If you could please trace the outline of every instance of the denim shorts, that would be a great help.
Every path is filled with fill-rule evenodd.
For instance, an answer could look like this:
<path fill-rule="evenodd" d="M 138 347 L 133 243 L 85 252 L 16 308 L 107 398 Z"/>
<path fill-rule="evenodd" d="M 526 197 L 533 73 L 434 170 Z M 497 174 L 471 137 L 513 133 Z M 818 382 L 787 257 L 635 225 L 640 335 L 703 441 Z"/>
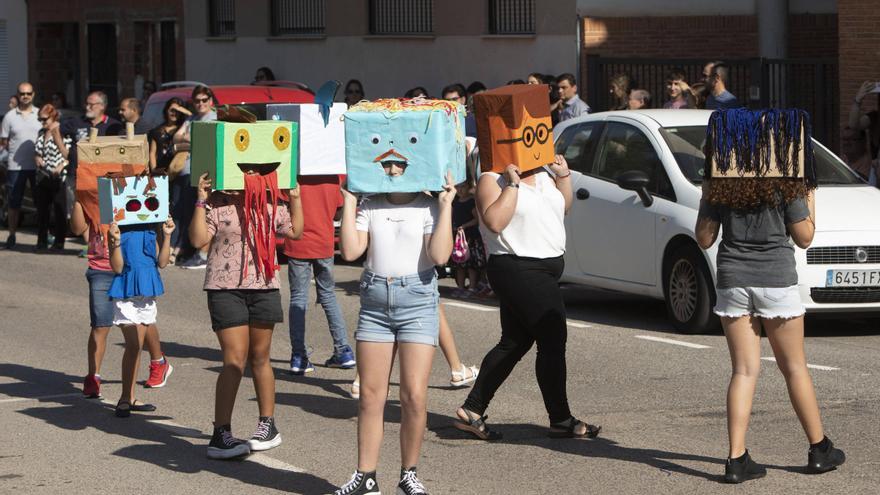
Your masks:
<path fill-rule="evenodd" d="M 14 209 L 20 209 L 22 205 L 25 191 L 26 184 L 30 183 L 32 197 L 36 181 L 36 170 L 18 170 L 16 171 L 7 171 L 7 186 L 8 207 Z"/>
<path fill-rule="evenodd" d="M 402 277 L 384 277 L 365 270 L 360 280 L 360 299 L 361 305 L 355 337 L 357 341 L 388 343 L 400 342 L 424 344 L 434 346 L 438 345 L 439 331 L 439 316 L 438 312 L 439 296 L 435 269 Z"/>
<path fill-rule="evenodd" d="M 766 319 L 780 318 L 789 319 L 804 315 L 805 309 L 800 297 L 798 286 L 789 286 L 791 287 L 775 288 L 738 287 L 737 288 L 717 289 L 717 300 L 714 311 L 718 316 L 733 318 L 749 315 Z"/>
<path fill-rule="evenodd" d="M 280 293 L 279 289 L 253 290 L 236 289 L 232 290 L 207 290 L 207 302 L 213 330 L 218 331 L 233 327 L 257 324 L 273 324 L 283 322 L 283 312 L 281 304 Z"/>
<path fill-rule="evenodd" d="M 89 284 L 89 297 L 90 323 L 92 328 L 109 327 L 113 326 L 114 318 L 115 304 L 113 300 L 109 297 L 108 292 L 115 275 L 112 271 L 97 270 L 89 267 L 86 272 L 86 277 Z"/>

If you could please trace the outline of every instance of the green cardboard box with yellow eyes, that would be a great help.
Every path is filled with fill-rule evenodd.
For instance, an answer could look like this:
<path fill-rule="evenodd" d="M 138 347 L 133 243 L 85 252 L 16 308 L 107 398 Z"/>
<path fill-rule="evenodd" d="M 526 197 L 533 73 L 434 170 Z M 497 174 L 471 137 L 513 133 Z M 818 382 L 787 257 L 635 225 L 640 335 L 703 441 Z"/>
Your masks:
<path fill-rule="evenodd" d="M 191 138 L 191 184 L 197 187 L 200 175 L 207 173 L 214 190 L 245 190 L 245 174 L 269 175 L 275 171 L 278 189 L 291 189 L 296 187 L 298 156 L 298 126 L 295 122 L 281 121 L 258 121 L 250 123 L 215 121 L 197 121 L 192 123 Z"/>

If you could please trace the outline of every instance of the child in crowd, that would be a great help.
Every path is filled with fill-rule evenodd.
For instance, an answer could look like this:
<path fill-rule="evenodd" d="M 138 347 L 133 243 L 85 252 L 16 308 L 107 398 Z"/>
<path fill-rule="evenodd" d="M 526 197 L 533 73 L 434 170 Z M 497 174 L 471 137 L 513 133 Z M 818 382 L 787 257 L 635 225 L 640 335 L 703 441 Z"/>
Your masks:
<path fill-rule="evenodd" d="M 270 358 L 272 333 L 275 324 L 283 321 L 275 242 L 276 235 L 291 239 L 299 238 L 303 230 L 303 214 L 298 188 L 289 191 L 289 208 L 276 204 L 275 172 L 264 176 L 253 172 L 245 176 L 247 192 L 231 191 L 210 192 L 211 182 L 204 173 L 199 180 L 195 212 L 189 228 L 190 241 L 196 249 L 209 249 L 204 286 L 213 328 L 223 353 L 223 367 L 217 379 L 213 434 L 206 455 L 213 459 L 230 459 L 273 448 L 282 442 L 274 420 L 275 384 Z M 238 389 L 245 366 L 250 363 L 260 413 L 256 431 L 248 443 L 232 436 L 231 418 Z M 255 192 L 256 201 L 246 200 L 251 191 Z M 273 194 L 265 194 L 267 187 Z"/>
<path fill-rule="evenodd" d="M 341 234 L 341 251 L 344 259 L 352 261 L 367 253 L 360 285 L 361 306 L 356 334 L 360 393 L 358 421 L 358 467 L 351 479 L 336 491 L 337 495 L 379 494 L 376 474 L 384 427 L 384 412 L 395 345 L 399 348 L 400 363 L 401 439 L 401 474 L 397 492 L 404 495 L 427 494 L 417 475 L 416 467 L 426 424 L 427 385 L 434 351 L 439 336 L 438 293 L 435 266 L 445 264 L 452 251 L 451 203 L 455 195 L 451 174 L 437 199 L 422 193 L 388 193 L 369 197 L 358 210 L 356 197 L 345 190 Z M 385 173 L 392 177 L 402 175 L 406 165 L 390 161 L 382 163 Z"/>
<path fill-rule="evenodd" d="M 135 401 L 134 393 L 136 377 L 140 362 L 140 355 L 148 327 L 155 324 L 157 315 L 156 298 L 164 293 L 164 287 L 157 268 L 164 268 L 168 263 L 170 252 L 170 236 L 175 227 L 173 220 L 169 217 L 161 228 L 163 234 L 160 248 L 157 239 L 157 227 L 152 224 L 126 226 L 121 229 L 115 222 L 110 225 L 108 240 L 111 269 L 116 274 L 107 293 L 114 301 L 114 312 L 113 323 L 121 328 L 126 343 L 122 363 L 122 393 L 114 414 L 121 418 L 129 417 L 132 411 L 141 412 L 155 411 L 155 406 Z"/>
<path fill-rule="evenodd" d="M 451 265 L 454 269 L 457 288 L 453 293 L 454 297 L 466 298 L 480 295 L 486 288 L 481 282 L 486 262 L 485 250 L 479 230 L 479 226 L 474 195 L 475 186 L 470 178 L 457 186 L 457 195 L 452 206 L 452 222 L 455 238 L 463 235 L 467 244 L 467 251 L 458 256 L 453 255 Z"/>

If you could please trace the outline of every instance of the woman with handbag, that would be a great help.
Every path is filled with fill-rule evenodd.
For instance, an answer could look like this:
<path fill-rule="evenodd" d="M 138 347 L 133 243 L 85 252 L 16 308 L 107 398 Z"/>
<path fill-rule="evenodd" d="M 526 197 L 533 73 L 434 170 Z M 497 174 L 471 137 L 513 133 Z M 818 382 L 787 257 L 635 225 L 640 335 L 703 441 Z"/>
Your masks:
<path fill-rule="evenodd" d="M 470 179 L 457 186 L 457 195 L 453 203 L 452 219 L 454 235 L 454 243 L 450 266 L 454 268 L 455 277 L 457 288 L 453 293 L 454 297 L 469 298 L 477 295 L 485 288 L 480 285 L 482 271 L 485 267 L 486 261 L 485 250 L 479 230 L 479 224 L 474 196 L 474 187 Z"/>
<path fill-rule="evenodd" d="M 47 250 L 50 218 L 51 212 L 53 241 L 51 250 L 56 251 L 63 250 L 67 231 L 66 194 L 64 183 L 67 173 L 68 158 L 71 139 L 62 137 L 60 130 L 59 113 L 52 104 L 46 104 L 39 110 L 38 119 L 42 125 L 35 143 L 35 149 L 37 169 L 37 184 L 35 197 L 38 214 L 38 238 L 36 251 Z"/>

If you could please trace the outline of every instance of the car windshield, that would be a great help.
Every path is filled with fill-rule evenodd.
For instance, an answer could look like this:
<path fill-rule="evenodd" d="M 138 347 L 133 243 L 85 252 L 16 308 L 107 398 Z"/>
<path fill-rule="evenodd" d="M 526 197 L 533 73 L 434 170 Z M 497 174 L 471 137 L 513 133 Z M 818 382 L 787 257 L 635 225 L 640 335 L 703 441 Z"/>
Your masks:
<path fill-rule="evenodd" d="M 660 132 L 668 145 L 679 167 L 686 178 L 694 184 L 702 183 L 705 156 L 703 152 L 706 135 L 706 126 L 687 126 L 685 127 L 671 127 L 661 128 Z M 816 164 L 818 183 L 822 185 L 848 185 L 864 183 L 854 172 L 835 156 L 814 140 L 814 155 Z"/>

